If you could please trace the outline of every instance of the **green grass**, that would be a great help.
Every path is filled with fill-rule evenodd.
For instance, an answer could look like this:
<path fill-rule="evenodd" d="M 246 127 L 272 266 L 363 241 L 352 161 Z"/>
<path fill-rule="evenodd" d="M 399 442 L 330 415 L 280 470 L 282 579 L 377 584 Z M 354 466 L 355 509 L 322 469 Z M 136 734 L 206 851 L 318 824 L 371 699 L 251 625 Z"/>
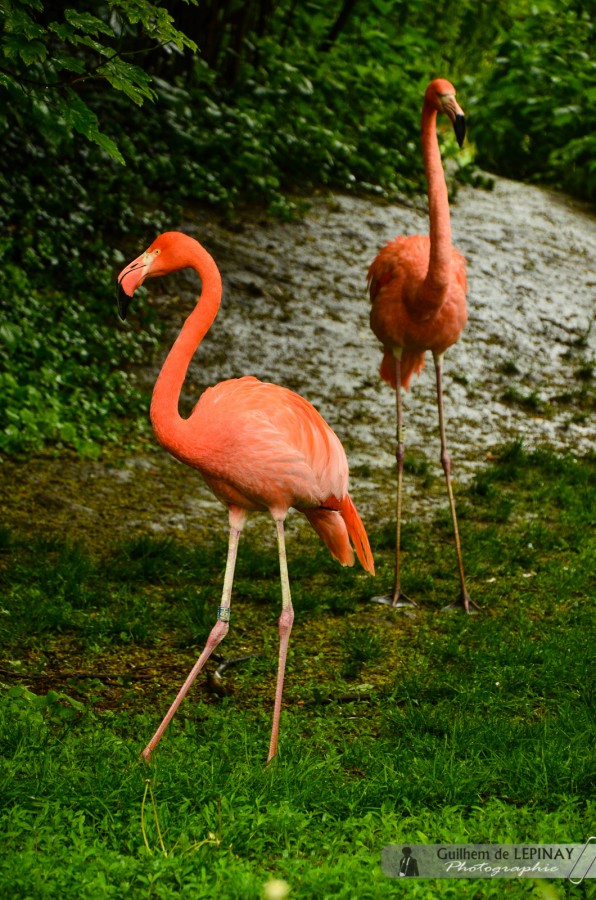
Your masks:
<path fill-rule="evenodd" d="M 260 549 L 253 532 L 241 542 L 230 632 L 220 649 L 222 656 L 260 655 L 225 672 L 223 691 L 214 692 L 201 675 L 147 767 L 138 757 L 204 642 L 218 602 L 225 559 L 224 542 L 196 548 L 171 537 L 140 537 L 97 551 L 93 545 L 0 530 L 0 572 L 3 583 L 0 617 L 0 827 L 3 834 L 0 877 L 4 897 L 261 898 L 268 879 L 287 880 L 292 898 L 463 897 L 595 897 L 592 881 L 577 887 L 563 882 L 443 880 L 402 883 L 385 878 L 379 865 L 383 845 L 399 842 L 581 842 L 595 831 L 594 643 L 594 461 L 564 458 L 512 444 L 457 497 L 471 594 L 485 609 L 478 615 L 441 614 L 440 608 L 457 594 L 455 558 L 443 502 L 432 526 L 412 522 L 404 556 L 404 588 L 421 604 L 415 618 L 364 602 L 390 585 L 392 570 L 391 523 L 370 530 L 378 569 L 376 585 L 360 570 L 341 570 L 305 531 L 288 547 L 296 618 L 290 645 L 279 756 L 265 767 L 276 664 L 279 597 L 275 548 Z M 428 478 L 425 467 L 410 477 Z"/>

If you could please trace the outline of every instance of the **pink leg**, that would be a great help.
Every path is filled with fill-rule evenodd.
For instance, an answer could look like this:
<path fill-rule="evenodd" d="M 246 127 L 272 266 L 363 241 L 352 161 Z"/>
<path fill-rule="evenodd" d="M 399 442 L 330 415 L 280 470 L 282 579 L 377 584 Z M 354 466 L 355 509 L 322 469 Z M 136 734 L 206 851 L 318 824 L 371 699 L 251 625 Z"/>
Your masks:
<path fill-rule="evenodd" d="M 403 486 L 403 465 L 405 453 L 405 438 L 403 424 L 403 413 L 401 379 L 401 351 L 397 347 L 394 351 L 396 378 L 396 404 L 397 424 L 396 447 L 397 478 L 396 517 L 396 548 L 394 586 L 391 594 L 372 598 L 376 602 L 383 603 L 396 608 L 417 606 L 403 592 L 400 585 L 401 569 L 401 529 Z"/>
<path fill-rule="evenodd" d="M 283 519 L 276 520 L 280 569 L 280 574 L 282 594 L 282 610 L 279 620 L 280 647 L 276 690 L 271 737 L 267 762 L 270 762 L 277 752 L 280 715 L 288 644 L 294 618 L 294 613 L 291 601 L 285 544 Z"/>
<path fill-rule="evenodd" d="M 405 453 L 405 436 L 403 424 L 403 413 L 401 379 L 401 354 L 395 357 L 396 375 L 396 400 L 397 422 L 397 435 L 396 456 L 398 475 L 396 510 L 396 558 L 394 588 L 392 598 L 392 607 L 412 607 L 417 605 L 402 592 L 400 584 L 401 570 L 401 529 L 403 486 L 403 465 Z"/>
<path fill-rule="evenodd" d="M 443 354 L 434 357 L 436 376 L 438 408 L 441 446 L 441 462 L 445 475 L 456 547 L 457 559 L 460 581 L 460 598 L 459 603 L 450 604 L 447 609 L 463 608 L 467 614 L 471 612 L 470 606 L 473 605 L 476 609 L 480 608 L 469 596 L 466 588 L 460 539 L 457 521 L 455 503 L 451 480 L 451 460 L 446 448 L 446 435 L 443 404 L 442 375 L 442 368 Z"/>
<path fill-rule="evenodd" d="M 238 544 L 240 536 L 246 517 L 246 513 L 239 514 L 230 510 L 230 528 L 228 553 L 221 604 L 218 611 L 218 619 L 209 636 L 206 645 L 156 732 L 141 754 L 149 762 L 153 752 L 187 692 L 213 651 L 227 634 L 229 626 L 231 595 Z"/>

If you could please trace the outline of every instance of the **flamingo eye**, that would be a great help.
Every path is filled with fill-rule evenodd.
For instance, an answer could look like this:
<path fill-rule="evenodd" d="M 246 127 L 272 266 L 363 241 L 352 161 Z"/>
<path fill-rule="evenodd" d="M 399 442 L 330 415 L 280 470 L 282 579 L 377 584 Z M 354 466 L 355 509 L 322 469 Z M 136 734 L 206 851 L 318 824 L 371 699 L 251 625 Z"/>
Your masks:
<path fill-rule="evenodd" d="M 160 253 L 160 249 L 158 248 L 157 247 L 154 251 L 154 255 L 158 255 Z"/>

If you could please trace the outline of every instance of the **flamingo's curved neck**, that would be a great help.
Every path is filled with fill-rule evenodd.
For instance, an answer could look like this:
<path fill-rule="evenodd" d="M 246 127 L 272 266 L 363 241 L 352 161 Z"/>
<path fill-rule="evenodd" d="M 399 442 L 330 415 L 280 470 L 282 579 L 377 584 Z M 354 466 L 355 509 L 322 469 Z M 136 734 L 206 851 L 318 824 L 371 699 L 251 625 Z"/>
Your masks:
<path fill-rule="evenodd" d="M 430 254 L 428 270 L 418 297 L 419 304 L 423 306 L 428 314 L 438 309 L 442 304 L 450 281 L 452 253 L 450 217 L 448 195 L 436 130 L 437 111 L 425 100 L 422 115 L 422 145 L 424 165 L 427 179 L 430 228 Z"/>
<path fill-rule="evenodd" d="M 154 387 L 150 410 L 151 421 L 156 435 L 160 443 L 176 456 L 184 455 L 185 438 L 187 434 L 186 421 L 180 415 L 178 405 L 181 391 L 190 362 L 196 350 L 215 319 L 220 305 L 222 290 L 221 276 L 213 258 L 198 244 L 184 265 L 178 265 L 177 268 L 192 267 L 199 274 L 202 284 L 202 290 L 196 306 L 186 320 L 164 363 Z"/>

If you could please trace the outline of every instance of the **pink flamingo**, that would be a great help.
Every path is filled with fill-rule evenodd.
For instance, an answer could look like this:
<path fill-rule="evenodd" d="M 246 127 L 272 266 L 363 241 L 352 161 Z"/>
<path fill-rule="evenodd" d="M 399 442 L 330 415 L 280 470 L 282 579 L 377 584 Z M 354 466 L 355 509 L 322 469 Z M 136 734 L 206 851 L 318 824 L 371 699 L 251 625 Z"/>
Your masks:
<path fill-rule="evenodd" d="M 396 389 L 397 425 L 397 446 L 396 559 L 393 591 L 390 595 L 374 599 L 396 607 L 414 605 L 400 588 L 400 543 L 403 467 L 405 449 L 401 387 L 408 390 L 412 374 L 423 369 L 425 351 L 432 351 L 436 374 L 442 466 L 445 475 L 454 533 L 461 588 L 459 603 L 469 614 L 471 601 L 466 588 L 461 548 L 451 478 L 451 463 L 446 444 L 442 382 L 442 364 L 445 351 L 457 341 L 466 323 L 466 263 L 462 255 L 452 246 L 448 196 L 436 131 L 437 113 L 442 112 L 451 120 L 460 147 L 465 137 L 465 117 L 456 100 L 454 87 L 445 79 L 436 79 L 428 85 L 424 98 L 421 127 L 422 147 L 428 190 L 430 236 L 418 235 L 396 238 L 381 249 L 368 270 L 368 284 L 372 306 L 370 320 L 372 330 L 383 344 L 384 354 L 380 371 L 381 377 Z"/>
<path fill-rule="evenodd" d="M 180 232 L 168 232 L 157 238 L 145 252 L 123 269 L 119 276 L 118 308 L 121 318 L 125 318 L 129 299 L 145 279 L 192 267 L 203 281 L 201 294 L 168 355 L 155 384 L 151 404 L 151 421 L 159 442 L 176 458 L 199 470 L 212 492 L 229 508 L 229 545 L 221 605 L 204 649 L 152 739 L 142 753 L 147 761 L 199 671 L 228 631 L 233 578 L 239 538 L 249 510 L 269 511 L 276 523 L 283 608 L 279 620 L 280 650 L 272 729 L 268 762 L 276 755 L 287 649 L 294 616 L 288 576 L 283 524 L 290 506 L 302 511 L 337 561 L 350 566 L 355 561 L 350 539 L 364 568 L 374 575 L 374 565 L 367 534 L 348 492 L 348 465 L 342 443 L 313 406 L 291 390 L 250 377 L 226 380 L 204 391 L 188 419 L 179 416 L 178 399 L 192 356 L 214 321 L 220 305 L 222 290 L 221 276 L 212 257 L 196 240 Z"/>

